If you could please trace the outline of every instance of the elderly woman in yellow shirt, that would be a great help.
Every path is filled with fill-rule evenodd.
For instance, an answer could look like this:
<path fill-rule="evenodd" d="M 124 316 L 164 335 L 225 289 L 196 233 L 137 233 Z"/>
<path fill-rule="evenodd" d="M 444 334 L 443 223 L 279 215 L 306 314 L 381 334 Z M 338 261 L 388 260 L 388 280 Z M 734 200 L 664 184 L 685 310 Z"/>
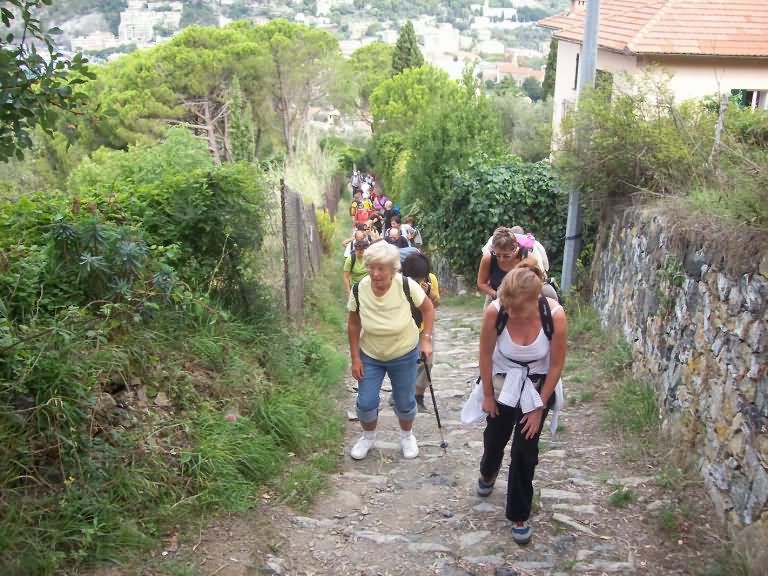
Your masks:
<path fill-rule="evenodd" d="M 364 433 L 351 449 L 351 457 L 358 460 L 365 458 L 375 443 L 380 391 L 385 374 L 389 376 L 400 428 L 400 442 L 404 458 L 416 458 L 419 452 L 418 444 L 412 432 L 413 422 L 417 412 L 415 392 L 419 352 L 429 360 L 432 353 L 432 333 L 434 318 L 433 303 L 418 283 L 399 274 L 400 260 L 398 248 L 383 242 L 376 242 L 364 251 L 363 257 L 368 273 L 351 293 L 348 302 L 348 333 L 352 366 L 352 375 L 358 382 L 357 415 Z M 412 308 L 417 308 L 421 313 L 424 328 L 420 333 L 412 314 Z"/>

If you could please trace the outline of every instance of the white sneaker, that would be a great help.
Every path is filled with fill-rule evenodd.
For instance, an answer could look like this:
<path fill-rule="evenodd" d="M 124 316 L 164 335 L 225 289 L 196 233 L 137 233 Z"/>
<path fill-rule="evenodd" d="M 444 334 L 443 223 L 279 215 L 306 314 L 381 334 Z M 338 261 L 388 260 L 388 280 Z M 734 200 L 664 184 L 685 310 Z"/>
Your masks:
<path fill-rule="evenodd" d="M 401 440 L 400 440 L 404 458 L 408 459 L 412 459 L 417 457 L 419 453 L 419 448 L 415 436 L 411 434 L 405 437 L 401 437 Z"/>
<path fill-rule="evenodd" d="M 360 460 L 364 459 L 367 455 L 369 451 L 375 444 L 375 438 L 368 438 L 363 435 L 355 444 L 352 448 L 350 454 L 351 458 L 356 460 Z"/>

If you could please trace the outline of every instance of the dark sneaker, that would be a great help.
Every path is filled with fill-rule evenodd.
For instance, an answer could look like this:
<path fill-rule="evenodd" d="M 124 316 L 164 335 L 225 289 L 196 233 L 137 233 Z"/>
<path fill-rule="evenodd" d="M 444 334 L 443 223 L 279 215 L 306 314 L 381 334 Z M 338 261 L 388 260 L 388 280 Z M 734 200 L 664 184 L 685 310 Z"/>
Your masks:
<path fill-rule="evenodd" d="M 525 545 L 529 543 L 532 537 L 532 529 L 527 522 L 523 522 L 519 523 L 515 523 L 511 529 L 513 540 L 519 545 Z"/>
<path fill-rule="evenodd" d="M 424 413 L 428 414 L 430 413 L 428 409 L 425 405 L 424 402 L 417 402 L 417 412 L 420 413 Z"/>
<path fill-rule="evenodd" d="M 478 478 L 477 494 L 478 496 L 485 497 L 489 496 L 492 492 L 494 487 L 494 482 L 486 483 L 482 477 Z"/>

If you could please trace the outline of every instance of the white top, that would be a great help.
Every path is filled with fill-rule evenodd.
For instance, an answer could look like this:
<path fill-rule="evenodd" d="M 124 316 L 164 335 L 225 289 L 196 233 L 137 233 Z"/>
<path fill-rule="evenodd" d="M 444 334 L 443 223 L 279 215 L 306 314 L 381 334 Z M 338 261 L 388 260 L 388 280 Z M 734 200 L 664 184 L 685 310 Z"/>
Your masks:
<path fill-rule="evenodd" d="M 500 403 L 514 407 L 519 401 L 522 412 L 527 413 L 544 405 L 528 374 L 547 374 L 549 369 L 550 353 L 550 342 L 542 328 L 534 341 L 529 345 L 521 345 L 513 342 L 506 327 L 498 336 L 492 357 L 492 375 L 505 374 L 504 383 L 498 397 Z M 490 304 L 495 307 L 498 313 L 500 309 L 500 302 L 496 300 Z M 553 315 L 562 307 L 558 305 L 550 309 Z M 519 363 L 527 363 L 527 368 Z"/>

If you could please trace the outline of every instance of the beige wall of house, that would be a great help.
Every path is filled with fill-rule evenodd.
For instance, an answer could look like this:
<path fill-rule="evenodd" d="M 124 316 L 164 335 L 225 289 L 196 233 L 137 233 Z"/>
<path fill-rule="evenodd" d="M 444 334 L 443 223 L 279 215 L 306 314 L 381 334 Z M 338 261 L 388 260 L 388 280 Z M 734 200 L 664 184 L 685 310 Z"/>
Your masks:
<path fill-rule="evenodd" d="M 754 105 L 768 110 L 768 59 L 685 57 L 637 57 L 599 49 L 597 69 L 613 73 L 614 86 L 621 87 L 623 73 L 635 73 L 655 64 L 671 74 L 670 87 L 678 101 L 721 93 L 728 93 L 734 89 L 750 90 L 755 93 Z M 557 72 L 555 84 L 553 108 L 553 146 L 555 148 L 563 116 L 576 99 L 577 56 L 580 51 L 580 44 L 559 39 L 557 59 Z"/>
<path fill-rule="evenodd" d="M 670 72 L 672 76 L 670 85 L 677 99 L 684 100 L 719 93 L 728 93 L 732 90 L 738 89 L 762 92 L 768 91 L 768 59 L 735 59 L 696 57 L 641 57 L 639 66 L 644 67 L 655 64 Z M 768 99 L 764 93 L 760 99 L 760 108 L 768 109 Z"/>
<path fill-rule="evenodd" d="M 561 121 L 566 111 L 576 99 L 576 88 L 577 56 L 580 51 L 581 45 L 559 39 L 558 45 L 557 70 L 554 93 L 553 122 L 553 139 L 557 134 Z M 625 72 L 632 73 L 638 69 L 637 57 L 624 55 L 604 50 L 598 50 L 597 69 L 614 73 L 614 82 L 618 84 L 621 82 L 621 74 Z"/>

